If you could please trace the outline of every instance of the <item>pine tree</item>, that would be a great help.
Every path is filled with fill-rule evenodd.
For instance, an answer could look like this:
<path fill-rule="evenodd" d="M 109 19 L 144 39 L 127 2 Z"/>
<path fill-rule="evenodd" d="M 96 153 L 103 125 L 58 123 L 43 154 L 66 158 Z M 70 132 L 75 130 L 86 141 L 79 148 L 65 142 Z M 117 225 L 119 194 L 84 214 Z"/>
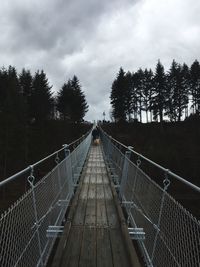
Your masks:
<path fill-rule="evenodd" d="M 53 117 L 53 109 L 54 101 L 52 96 L 51 89 L 52 88 L 49 84 L 47 77 L 43 70 L 40 73 L 38 70 L 33 78 L 32 87 L 32 91 L 30 97 L 30 112 L 32 119 L 33 119 L 39 122 L 47 120 Z"/>
<path fill-rule="evenodd" d="M 198 61 L 196 59 L 191 66 L 190 72 L 190 76 L 191 80 L 190 79 L 191 85 L 191 89 L 192 101 L 193 113 L 200 112 L 200 65 Z"/>
<path fill-rule="evenodd" d="M 61 89 L 58 93 L 57 98 L 57 109 L 59 112 L 62 119 L 67 120 L 67 119 L 71 120 L 71 112 L 72 114 L 71 106 L 73 94 L 73 91 L 71 87 L 70 81 L 66 82 L 68 83 L 64 83 Z"/>
<path fill-rule="evenodd" d="M 81 86 L 77 77 L 75 75 L 71 81 L 71 86 L 73 90 L 74 94 L 74 99 L 72 107 L 72 120 L 78 122 L 84 121 L 83 120 L 83 119 L 88 110 L 88 104 L 87 104 L 85 96 L 81 89 Z"/>
<path fill-rule="evenodd" d="M 111 103 L 113 114 L 114 119 L 120 121 L 125 121 L 126 119 L 126 99 L 127 95 L 126 91 L 127 87 L 127 83 L 125 73 L 123 69 L 121 67 L 118 74 L 116 78 L 113 83 L 111 89 L 111 96 L 110 94 Z"/>
<path fill-rule="evenodd" d="M 140 122 L 142 122 L 142 118 L 143 102 L 143 98 L 144 82 L 144 73 L 142 69 L 140 68 L 134 75 L 134 83 L 136 91 L 137 99 L 137 108 L 140 120 Z"/>
<path fill-rule="evenodd" d="M 154 95 L 152 98 L 152 108 L 154 116 L 154 119 L 156 119 L 159 117 L 161 124 L 163 120 L 164 110 L 166 102 L 166 77 L 164 69 L 164 67 L 159 60 L 156 66 L 156 68 L 154 76 Z"/>
<path fill-rule="evenodd" d="M 150 116 L 151 114 L 151 100 L 153 93 L 153 73 L 151 69 L 149 71 L 146 69 L 145 69 L 143 77 L 143 97 L 142 95 L 143 101 L 142 99 L 143 104 L 143 108 L 146 114 L 146 122 L 148 122 L 149 121 L 148 116 L 148 111 L 150 111 Z M 152 118 L 151 119 L 152 121 Z"/>
<path fill-rule="evenodd" d="M 190 72 L 188 66 L 184 63 L 182 66 L 181 70 L 182 80 L 182 84 L 183 90 L 185 105 L 185 117 L 186 119 L 189 115 L 189 111 L 188 109 L 190 94 Z"/>
<path fill-rule="evenodd" d="M 131 94 L 130 98 L 131 96 L 132 109 L 134 120 L 137 121 L 138 117 L 139 110 L 138 99 L 138 77 L 137 72 L 132 74 L 132 87 Z"/>
<path fill-rule="evenodd" d="M 25 104 L 27 120 L 28 119 L 30 122 L 31 118 L 31 112 L 30 107 L 31 103 L 31 97 L 33 89 L 32 85 L 33 79 L 32 75 L 31 74 L 30 70 L 28 70 L 22 69 L 22 71 L 19 75 L 19 79 L 20 91 L 23 96 Z"/>
<path fill-rule="evenodd" d="M 131 120 L 131 116 L 133 112 L 133 109 L 134 105 L 132 100 L 133 100 L 133 83 L 132 74 L 128 71 L 125 75 L 125 102 L 126 116 L 127 116 L 129 121 Z"/>
<path fill-rule="evenodd" d="M 25 118 L 25 109 L 23 97 L 20 90 L 19 82 L 17 72 L 15 68 L 10 65 L 7 70 L 5 69 L 1 70 L 0 75 L 0 121 L 1 127 L 0 134 L 1 138 L 0 139 L 1 161 L 0 165 L 4 167 L 1 170 L 1 175 L 5 178 L 8 174 L 9 167 L 17 166 L 20 160 L 19 158 L 14 158 L 15 151 L 17 150 L 19 154 L 24 155 L 24 143 L 23 143 L 25 136 L 25 126 L 26 122 Z M 19 148 L 19 144 L 21 144 Z"/>
<path fill-rule="evenodd" d="M 57 109 L 60 113 L 62 119 L 67 120 L 75 122 L 82 122 L 85 115 L 88 110 L 88 105 L 86 101 L 85 96 L 81 89 L 78 78 L 75 75 L 72 80 L 68 80 L 68 82 L 63 85 L 61 89 L 58 93 L 57 100 Z"/>
<path fill-rule="evenodd" d="M 166 111 L 165 115 L 169 115 L 170 121 L 180 121 L 184 111 L 187 106 L 188 102 L 188 94 L 187 89 L 185 86 L 185 79 L 182 66 L 179 64 L 174 60 L 173 61 L 167 77 L 167 83 L 166 104 Z M 184 71 L 185 73 L 185 68 Z"/>

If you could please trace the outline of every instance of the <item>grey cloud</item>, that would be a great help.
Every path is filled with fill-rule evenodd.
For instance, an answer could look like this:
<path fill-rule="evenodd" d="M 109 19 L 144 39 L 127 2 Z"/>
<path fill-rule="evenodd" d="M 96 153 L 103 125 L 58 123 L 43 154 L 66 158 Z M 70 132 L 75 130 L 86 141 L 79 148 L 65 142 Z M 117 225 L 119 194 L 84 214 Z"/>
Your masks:
<path fill-rule="evenodd" d="M 70 1 L 51 1 L 43 1 L 43 5 L 32 4 L 18 5 L 14 3 L 10 10 L 10 15 L 7 22 L 11 25 L 10 30 L 10 36 L 14 36 L 16 42 L 12 42 L 11 49 L 20 49 L 22 43 L 28 46 L 32 49 L 44 50 L 61 49 L 61 52 L 71 53 L 82 48 L 82 44 L 81 40 L 87 40 L 94 32 L 102 13 L 114 6 L 118 6 L 119 0 L 112 1 L 113 5 L 108 4 L 109 1 L 104 1 L 92 0 L 85 2 L 85 0 L 77 1 L 70 0 Z"/>
<path fill-rule="evenodd" d="M 121 65 L 127 70 L 135 71 L 140 67 L 150 67 L 154 68 L 158 58 L 168 67 L 173 58 L 181 62 L 191 63 L 194 59 L 199 57 L 200 38 L 199 31 L 200 19 L 199 15 L 200 5 L 197 0 L 168 0 L 167 3 L 159 0 L 114 0 L 110 1 L 88 0 L 20 0 L 14 1 L 8 0 L 1 3 L 0 16 L 0 59 L 1 65 L 15 65 L 19 71 L 21 67 L 27 67 L 33 72 L 39 69 L 44 69 L 55 91 L 59 90 L 63 83 L 75 74 L 78 76 L 90 107 L 86 118 L 91 120 L 102 116 L 103 109 L 109 114 L 109 97 L 111 84 Z"/>

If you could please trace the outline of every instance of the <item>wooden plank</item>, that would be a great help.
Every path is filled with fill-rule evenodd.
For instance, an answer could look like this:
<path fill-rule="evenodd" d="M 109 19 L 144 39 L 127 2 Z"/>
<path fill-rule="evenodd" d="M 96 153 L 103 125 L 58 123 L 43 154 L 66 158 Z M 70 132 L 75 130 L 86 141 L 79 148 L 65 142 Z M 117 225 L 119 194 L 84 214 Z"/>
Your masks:
<path fill-rule="evenodd" d="M 96 184 L 89 183 L 91 184 L 89 184 L 88 195 L 88 199 L 95 199 L 96 197 Z"/>
<path fill-rule="evenodd" d="M 107 200 L 106 198 L 106 205 L 107 215 L 109 227 L 111 227 L 118 228 L 119 226 L 119 222 L 117 213 L 115 205 L 113 201 L 114 200 Z"/>
<path fill-rule="evenodd" d="M 85 216 L 85 225 L 95 226 L 96 224 L 96 199 L 88 199 L 87 204 Z"/>
<path fill-rule="evenodd" d="M 85 217 L 87 204 L 87 199 L 79 199 L 78 203 L 74 216 L 72 224 L 75 225 L 84 225 L 85 221 Z"/>
<path fill-rule="evenodd" d="M 104 199 L 105 198 L 104 191 L 104 185 L 102 184 L 97 184 L 96 187 L 96 198 L 99 199 Z"/>
<path fill-rule="evenodd" d="M 71 222 L 67 222 L 65 225 L 64 230 L 64 232 L 60 239 L 57 248 L 56 246 L 56 251 L 54 257 L 53 255 L 53 260 L 48 263 L 47 262 L 47 266 L 56 267 L 60 266 L 63 255 L 64 249 L 66 245 L 66 243 L 69 237 L 71 228 Z"/>
<path fill-rule="evenodd" d="M 104 184 L 104 191 L 105 199 L 113 199 L 113 197 L 110 186 L 109 184 Z"/>
<path fill-rule="evenodd" d="M 120 228 L 116 229 L 110 229 L 110 238 L 112 250 L 113 261 L 113 265 L 116 267 L 130 267 L 131 265 L 129 261 L 128 256 L 126 252 L 126 248 L 124 243 L 120 229 Z"/>
<path fill-rule="evenodd" d="M 90 183 L 95 184 L 96 184 L 96 174 L 91 174 Z"/>
<path fill-rule="evenodd" d="M 96 173 L 105 174 L 107 174 L 106 168 L 104 167 L 96 167 Z"/>
<path fill-rule="evenodd" d="M 92 167 L 87 167 L 86 170 L 86 174 L 91 174 L 92 172 Z"/>
<path fill-rule="evenodd" d="M 88 164 L 85 169 L 85 178 L 84 176 L 81 183 L 82 187 L 79 196 L 77 194 L 78 202 L 76 199 L 76 210 L 74 214 L 71 228 L 68 237 L 61 248 L 62 253 L 58 254 L 61 255 L 61 263 L 56 266 L 65 267 L 63 266 L 78 267 L 78 266 L 85 267 L 106 267 L 111 266 L 116 267 L 139 266 L 131 263 L 130 253 L 132 253 L 131 247 L 128 254 L 126 250 L 127 241 L 120 225 L 118 207 L 118 200 L 114 200 L 115 193 L 110 186 L 111 183 L 107 174 L 100 147 L 92 147 L 89 158 Z"/>
<path fill-rule="evenodd" d="M 83 238 L 82 245 L 81 254 L 80 256 L 79 267 L 96 267 L 96 228 L 86 227 L 83 234 Z"/>
<path fill-rule="evenodd" d="M 61 262 L 61 264 L 57 266 L 64 267 L 68 266 L 73 267 L 78 267 L 79 263 L 79 259 L 81 251 L 81 247 L 83 234 L 83 227 L 71 227 L 70 234 L 68 241 L 65 248 L 64 249 L 63 256 Z"/>
<path fill-rule="evenodd" d="M 108 227 L 107 215 L 106 210 L 105 201 L 103 199 L 99 200 L 101 199 L 97 200 L 97 204 L 96 219 L 96 226 L 99 227 Z"/>
<path fill-rule="evenodd" d="M 102 184 L 103 182 L 102 178 L 102 174 L 96 174 L 96 183 L 98 184 Z"/>
<path fill-rule="evenodd" d="M 87 199 L 88 193 L 89 184 L 87 183 L 83 183 L 82 186 L 81 191 L 79 197 L 79 199 Z"/>
<path fill-rule="evenodd" d="M 113 266 L 112 253 L 110 242 L 109 234 L 109 230 L 104 228 L 101 228 L 97 229 L 97 267 L 111 267 Z"/>
<path fill-rule="evenodd" d="M 109 184 L 109 178 L 107 174 L 102 174 L 102 180 L 104 184 Z"/>
<path fill-rule="evenodd" d="M 90 174 L 86 174 L 83 180 L 83 183 L 89 183 L 90 181 Z"/>

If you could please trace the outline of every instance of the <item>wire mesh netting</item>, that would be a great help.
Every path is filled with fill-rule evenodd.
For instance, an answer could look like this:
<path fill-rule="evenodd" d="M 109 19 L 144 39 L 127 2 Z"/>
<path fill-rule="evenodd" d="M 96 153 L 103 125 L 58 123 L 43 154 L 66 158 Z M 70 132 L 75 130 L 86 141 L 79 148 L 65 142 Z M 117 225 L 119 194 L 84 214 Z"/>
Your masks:
<path fill-rule="evenodd" d="M 120 144 L 116 145 L 115 140 L 112 140 L 109 136 L 102 132 L 102 136 L 104 152 L 111 165 L 116 167 L 114 171 L 119 177 L 120 185 L 119 196 L 127 212 L 127 226 L 137 229 L 142 228 L 145 234 L 145 239 L 138 239 L 138 243 L 144 258 L 146 262 L 147 266 L 166 267 L 173 267 L 177 266 L 192 267 L 200 266 L 200 222 L 178 202 L 166 192 L 170 184 L 167 173 L 163 173 L 163 187 L 160 186 L 147 175 L 140 167 L 141 161 L 139 158 L 135 163 L 130 160 L 130 155 L 121 149 Z"/>
<path fill-rule="evenodd" d="M 59 163 L 57 159 L 57 166 L 55 167 L 39 181 L 35 183 L 34 170 L 32 170 L 31 174 L 27 177 L 31 188 L 7 210 L 0 217 L 0 266 L 7 267 L 18 266 L 22 267 L 41 266 L 45 266 L 57 236 L 56 235 L 48 235 L 48 229 L 52 226 L 61 226 L 63 222 L 69 202 L 74 192 L 74 180 L 77 181 L 84 163 L 91 141 L 91 135 L 88 135 L 80 144 Z M 78 174 L 74 179 L 74 173 Z"/>

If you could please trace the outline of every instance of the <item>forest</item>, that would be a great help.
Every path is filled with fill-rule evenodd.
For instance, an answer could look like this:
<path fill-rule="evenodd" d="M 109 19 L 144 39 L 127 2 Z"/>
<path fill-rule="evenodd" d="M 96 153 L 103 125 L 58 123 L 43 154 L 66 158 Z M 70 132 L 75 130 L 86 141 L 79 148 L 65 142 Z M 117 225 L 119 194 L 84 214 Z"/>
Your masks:
<path fill-rule="evenodd" d="M 185 63 L 181 65 L 174 60 L 171 64 L 170 69 L 166 72 L 160 60 L 159 59 L 154 72 L 150 69 L 141 70 L 141 68 L 135 72 L 124 71 L 122 66 L 112 84 L 110 99 L 112 109 L 111 110 L 110 114 L 112 121 L 129 121 L 150 122 L 154 121 L 159 122 L 167 121 L 172 122 L 179 122 L 195 114 L 199 115 L 200 107 L 200 65 L 197 59 L 189 67 Z"/>
<path fill-rule="evenodd" d="M 110 88 L 111 118 L 114 124 L 106 125 L 109 132 L 126 143 L 131 141 L 131 135 L 135 138 L 133 145 L 146 155 L 186 177 L 197 180 L 198 167 L 190 168 L 190 162 L 186 164 L 180 160 L 186 155 L 193 163 L 198 161 L 197 145 L 199 132 L 200 90 L 200 63 L 196 60 L 189 66 L 172 61 L 170 69 L 166 71 L 159 59 L 154 72 L 150 69 L 140 69 L 134 72 L 125 71 L 121 67 Z M 45 156 L 59 147 L 64 143 L 69 142 L 79 137 L 92 126 L 84 122 L 84 117 L 89 107 L 80 83 L 76 76 L 67 80 L 55 94 L 44 71 L 38 71 L 33 74 L 29 70 L 23 69 L 19 74 L 13 66 L 0 69 L 0 180 L 4 179 L 15 172 Z M 165 152 L 155 150 L 162 145 L 166 146 Z M 188 169 L 181 168 L 182 164 L 188 166 Z M 158 140 L 159 144 L 153 144 L 154 140 Z M 183 148 L 176 148 L 179 143 Z M 146 124 L 137 124 L 143 122 L 149 122 Z M 163 144 L 167 139 L 169 143 Z M 148 136 L 151 143 L 147 142 Z M 188 147 L 185 152 L 183 147 Z M 182 151 L 179 155 L 177 151 Z M 125 128 L 122 124 L 126 123 Z"/>
<path fill-rule="evenodd" d="M 186 64 L 181 65 L 174 61 L 167 73 L 159 60 L 154 71 L 145 69 L 134 72 L 125 72 L 121 67 L 110 89 L 110 101 L 112 109 L 110 115 L 112 123 L 104 121 L 102 127 L 112 136 L 126 145 L 133 146 L 135 150 L 183 177 L 198 185 L 200 184 L 199 177 L 200 169 L 199 165 L 200 145 L 200 64 L 196 59 L 189 68 Z M 0 181 L 60 148 L 65 143 L 69 143 L 78 138 L 88 131 L 93 125 L 84 121 L 84 117 L 89 107 L 80 83 L 76 75 L 64 83 L 57 93 L 53 93 L 53 89 L 44 71 L 38 71 L 33 75 L 29 70 L 23 69 L 19 74 L 13 66 L 0 69 Z M 176 185 L 175 191 L 184 202 L 185 194 L 179 194 L 181 188 Z M 192 196 L 189 206 L 193 206 L 194 196 Z"/>
<path fill-rule="evenodd" d="M 81 88 L 80 82 L 76 76 L 66 81 L 56 94 L 53 94 L 52 87 L 49 83 L 47 76 L 43 70 L 37 72 L 33 75 L 29 70 L 23 69 L 19 74 L 13 65 L 0 70 L 0 181 L 14 173 L 29 165 L 61 147 L 63 143 L 67 143 L 74 140 L 79 137 L 88 130 L 91 126 L 83 123 L 85 114 L 88 110 L 88 105 L 84 93 Z"/>

